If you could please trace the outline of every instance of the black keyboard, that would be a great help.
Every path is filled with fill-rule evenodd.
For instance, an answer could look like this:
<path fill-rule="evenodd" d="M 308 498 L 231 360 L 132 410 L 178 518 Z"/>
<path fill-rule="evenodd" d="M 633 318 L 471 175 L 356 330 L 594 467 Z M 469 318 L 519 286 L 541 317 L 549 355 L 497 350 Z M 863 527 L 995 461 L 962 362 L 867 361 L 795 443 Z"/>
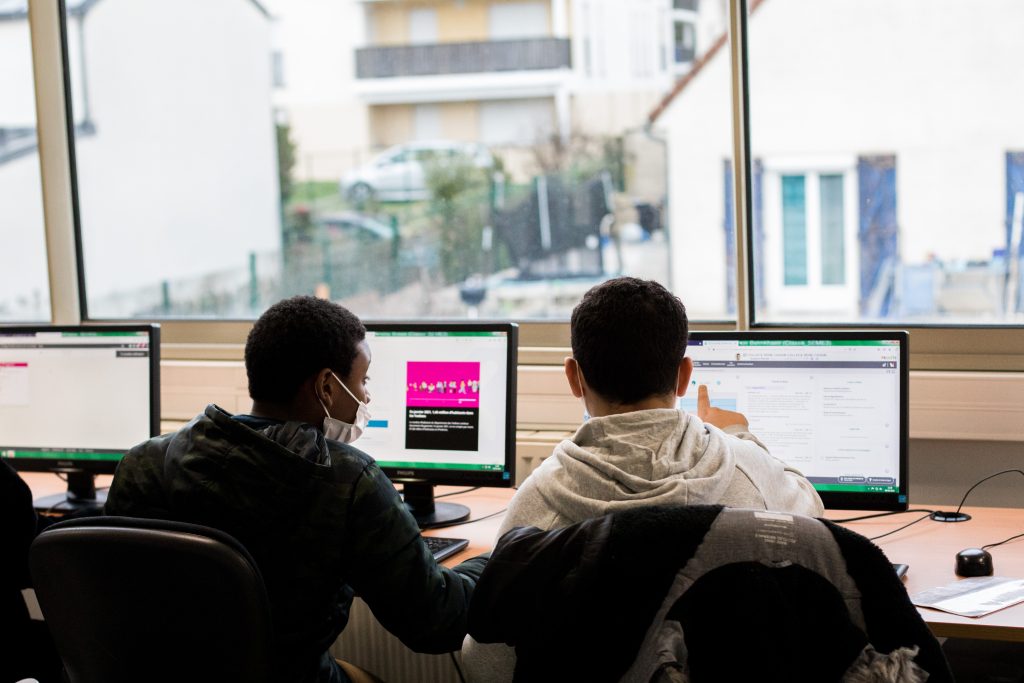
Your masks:
<path fill-rule="evenodd" d="M 468 546 L 469 542 L 467 539 L 449 538 L 429 536 L 424 536 L 423 539 L 436 560 L 438 562 L 462 550 Z"/>

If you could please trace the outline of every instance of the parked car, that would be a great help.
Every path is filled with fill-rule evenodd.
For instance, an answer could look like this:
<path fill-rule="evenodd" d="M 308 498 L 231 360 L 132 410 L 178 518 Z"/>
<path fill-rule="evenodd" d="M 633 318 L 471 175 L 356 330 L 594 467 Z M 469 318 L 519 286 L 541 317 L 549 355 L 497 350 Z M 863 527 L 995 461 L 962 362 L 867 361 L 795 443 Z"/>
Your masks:
<path fill-rule="evenodd" d="M 338 213 L 323 214 L 318 217 L 316 222 L 330 232 L 347 235 L 353 238 L 365 241 L 389 241 L 397 237 L 396 232 L 389 223 L 369 215 L 363 214 L 353 211 L 343 211 Z"/>
<path fill-rule="evenodd" d="M 345 174 L 340 184 L 341 194 L 357 206 L 364 204 L 374 198 L 393 201 L 409 201 L 426 199 L 430 195 L 426 185 L 426 165 L 434 161 L 441 162 L 459 158 L 466 159 L 479 168 L 492 168 L 494 160 L 487 148 L 480 144 L 449 141 L 422 141 L 407 143 L 391 147 L 380 154 L 372 161 Z"/>

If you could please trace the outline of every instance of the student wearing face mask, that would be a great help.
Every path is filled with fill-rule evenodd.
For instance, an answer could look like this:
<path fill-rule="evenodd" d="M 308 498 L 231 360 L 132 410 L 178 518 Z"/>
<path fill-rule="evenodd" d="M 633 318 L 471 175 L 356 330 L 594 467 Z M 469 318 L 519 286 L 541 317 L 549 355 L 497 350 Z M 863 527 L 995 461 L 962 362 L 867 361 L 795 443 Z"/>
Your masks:
<path fill-rule="evenodd" d="M 247 415 L 233 415 L 212 404 L 179 431 L 155 438 L 133 448 L 119 464 L 106 504 L 106 514 L 177 520 L 221 529 L 238 539 L 256 559 L 270 597 L 276 640 L 274 680 L 341 683 L 350 679 L 327 651 L 346 624 L 354 593 L 364 599 L 380 623 L 415 651 L 439 653 L 458 649 L 466 632 L 466 617 L 471 594 L 485 561 L 478 557 L 450 570 L 437 565 L 393 486 L 370 456 L 351 445 L 365 430 L 370 414 L 369 370 L 372 357 L 360 319 L 339 305 L 310 297 L 297 297 L 274 304 L 255 324 L 246 342 L 245 359 L 252 409 Z"/>

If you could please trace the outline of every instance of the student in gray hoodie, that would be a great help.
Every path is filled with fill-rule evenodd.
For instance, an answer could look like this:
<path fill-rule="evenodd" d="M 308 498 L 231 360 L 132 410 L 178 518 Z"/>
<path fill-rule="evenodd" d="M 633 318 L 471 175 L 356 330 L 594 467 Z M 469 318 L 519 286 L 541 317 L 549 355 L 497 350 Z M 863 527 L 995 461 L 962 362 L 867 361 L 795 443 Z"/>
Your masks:
<path fill-rule="evenodd" d="M 657 282 L 625 277 L 607 281 L 589 290 L 573 311 L 571 322 L 572 356 L 565 359 L 565 372 L 573 395 L 583 400 L 586 420 L 571 439 L 563 440 L 521 486 L 511 501 L 498 536 L 515 527 L 532 526 L 545 530 L 564 527 L 591 518 L 633 507 L 663 504 L 712 504 L 790 512 L 819 517 L 824 508 L 811 483 L 799 472 L 776 459 L 750 431 L 747 419 L 740 413 L 713 407 L 706 386 L 698 387 L 698 414 L 689 414 L 676 408 L 677 398 L 686 394 L 693 369 L 692 359 L 685 357 L 689 325 L 683 303 Z M 481 646 L 468 637 L 462 653 L 471 680 L 512 680 L 513 650 L 502 645 Z"/>

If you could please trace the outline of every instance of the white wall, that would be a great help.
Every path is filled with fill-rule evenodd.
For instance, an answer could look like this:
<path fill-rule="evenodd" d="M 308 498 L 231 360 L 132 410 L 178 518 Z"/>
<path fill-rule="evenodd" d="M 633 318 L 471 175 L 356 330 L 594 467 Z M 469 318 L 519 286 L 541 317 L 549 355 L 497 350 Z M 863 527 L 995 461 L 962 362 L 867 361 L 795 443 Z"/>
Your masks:
<path fill-rule="evenodd" d="M 97 2 L 86 18 L 86 64 L 95 135 L 81 138 L 76 146 L 87 285 L 90 297 L 234 267 L 245 268 L 248 252 L 272 250 L 280 244 L 277 166 L 270 91 L 269 21 L 249 1 L 231 0 L 213 3 L 196 0 L 154 4 L 120 0 Z"/>
<path fill-rule="evenodd" d="M 27 127 L 35 125 L 35 106 L 32 61 L 29 29 L 27 20 L 0 21 L 0 62 L 3 66 L 0 71 L 0 127 Z"/>
<path fill-rule="evenodd" d="M 26 320 L 33 319 L 50 321 L 48 283 L 40 177 L 38 158 L 35 153 L 0 165 L 0 261 L 0 319 Z"/>
<path fill-rule="evenodd" d="M 672 288 L 687 306 L 688 314 L 692 319 L 714 319 L 726 316 L 726 257 L 723 227 L 724 213 L 723 161 L 731 157 L 731 107 L 728 52 L 723 50 L 689 85 L 657 122 L 668 142 L 668 222 L 670 233 Z"/>
<path fill-rule="evenodd" d="M 1024 25 L 1024 4 L 1014 0 L 989 0 L 967 3 L 944 0 L 767 0 L 750 22 L 751 122 L 753 157 L 767 159 L 774 156 L 894 153 L 897 159 L 897 199 L 901 256 L 906 263 L 922 262 L 932 253 L 944 259 L 986 259 L 1004 243 L 1005 151 L 1024 149 L 1024 72 L 1019 67 L 1020 27 Z M 728 53 L 723 50 L 662 118 L 672 143 L 671 194 L 676 289 L 683 295 L 709 277 L 717 284 L 725 280 L 720 233 L 723 176 L 714 161 L 730 157 L 728 99 Z M 711 254 L 701 268 L 688 268 L 687 253 L 699 244 Z M 700 232 L 713 223 L 716 235 Z"/>
<path fill-rule="evenodd" d="M 365 44 L 366 23 L 360 3 L 355 0 L 268 0 L 266 4 L 274 17 L 276 46 L 283 53 L 285 86 L 274 91 L 274 101 L 292 127 L 292 138 L 297 146 L 296 176 L 300 178 L 337 179 L 351 168 L 365 161 L 370 140 L 367 105 L 354 94 L 355 70 L 355 49 Z"/>

